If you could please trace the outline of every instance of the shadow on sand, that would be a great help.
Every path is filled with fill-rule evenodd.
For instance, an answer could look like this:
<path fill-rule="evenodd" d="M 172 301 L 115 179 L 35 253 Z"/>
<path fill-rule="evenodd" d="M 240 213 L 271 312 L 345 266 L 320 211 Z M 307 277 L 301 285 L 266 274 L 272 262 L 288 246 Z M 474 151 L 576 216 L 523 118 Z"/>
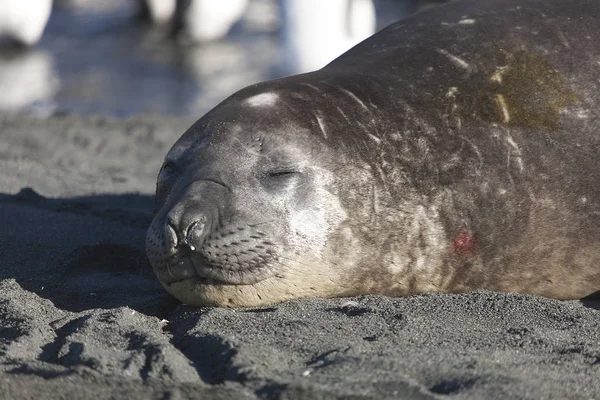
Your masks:
<path fill-rule="evenodd" d="M 117 195 L 105 195 L 52 199 L 43 197 L 27 187 L 15 195 L 0 194 L 0 206 L 2 210 L 3 228 L 0 234 L 0 245 L 4 253 L 0 275 L 0 280 L 13 278 L 25 289 L 50 300 L 58 307 L 73 312 L 100 307 L 105 309 L 126 306 L 147 314 L 159 316 L 166 314 L 178 303 L 166 293 L 155 277 L 144 251 L 145 232 L 152 218 L 153 205 L 151 196 L 133 194 Z"/>

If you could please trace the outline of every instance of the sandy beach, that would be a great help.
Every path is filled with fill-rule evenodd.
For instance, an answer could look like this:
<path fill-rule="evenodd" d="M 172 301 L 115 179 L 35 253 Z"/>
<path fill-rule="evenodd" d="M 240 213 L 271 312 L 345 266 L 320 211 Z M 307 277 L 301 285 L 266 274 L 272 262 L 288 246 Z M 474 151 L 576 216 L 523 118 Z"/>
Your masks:
<path fill-rule="evenodd" d="M 145 117 L 123 120 L 96 117 L 4 115 L 0 119 L 3 140 L 0 144 L 0 388 L 3 399 L 196 399 L 338 399 L 422 399 L 450 397 L 464 399 L 600 399 L 600 301 L 557 301 L 533 296 L 479 292 L 461 295 L 424 295 L 407 298 L 363 297 L 348 299 L 320 299 L 298 300 L 259 309 L 193 309 L 172 299 L 155 279 L 144 252 L 144 233 L 152 218 L 154 179 L 166 150 L 192 121 L 188 119 Z"/>

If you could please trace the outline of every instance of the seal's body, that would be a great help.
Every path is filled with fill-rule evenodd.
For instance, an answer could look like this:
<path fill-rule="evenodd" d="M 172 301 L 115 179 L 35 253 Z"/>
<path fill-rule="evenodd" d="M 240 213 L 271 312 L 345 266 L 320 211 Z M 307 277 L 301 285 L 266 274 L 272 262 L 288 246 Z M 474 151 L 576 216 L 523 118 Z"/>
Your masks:
<path fill-rule="evenodd" d="M 581 0 L 567 4 L 560 0 L 463 0 L 441 6 L 399 22 L 368 39 L 319 71 L 258 84 L 234 94 L 193 125 L 171 149 L 157 181 L 157 214 L 147 234 L 147 252 L 159 279 L 174 296 L 191 305 L 251 306 L 299 297 L 329 297 L 372 293 L 400 296 L 423 292 L 459 292 L 480 289 L 529 293 L 562 299 L 584 297 L 600 288 L 600 48 L 595 41 L 600 35 L 600 2 Z"/>

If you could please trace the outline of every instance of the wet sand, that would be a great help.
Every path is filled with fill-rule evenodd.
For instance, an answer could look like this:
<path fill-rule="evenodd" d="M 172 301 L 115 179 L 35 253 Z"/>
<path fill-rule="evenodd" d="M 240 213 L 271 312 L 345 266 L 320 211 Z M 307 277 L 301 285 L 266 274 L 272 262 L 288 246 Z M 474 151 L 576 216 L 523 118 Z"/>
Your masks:
<path fill-rule="evenodd" d="M 257 309 L 195 309 L 181 304 L 169 296 L 155 279 L 144 253 L 144 235 L 153 213 L 152 193 L 156 174 L 169 145 L 193 122 L 189 119 L 146 117 L 118 120 L 97 117 L 55 116 L 48 119 L 20 115 L 0 116 L 0 352 L 0 392 L 5 399 L 71 398 L 86 399 L 188 399 L 206 397 L 224 399 L 442 398 L 448 396 L 461 399 L 552 398 L 600 399 L 600 301 L 557 301 L 531 296 L 482 292 L 460 295 L 427 295 L 396 299 L 372 296 L 349 299 L 321 299 L 299 300 Z"/>

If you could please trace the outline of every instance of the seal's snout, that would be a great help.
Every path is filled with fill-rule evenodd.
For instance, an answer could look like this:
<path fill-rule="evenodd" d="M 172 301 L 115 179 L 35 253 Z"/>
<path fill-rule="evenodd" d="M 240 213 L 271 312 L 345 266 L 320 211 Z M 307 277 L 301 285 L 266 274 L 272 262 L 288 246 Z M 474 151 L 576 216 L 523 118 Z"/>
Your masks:
<path fill-rule="evenodd" d="M 186 247 L 192 252 L 201 247 L 207 235 L 208 218 L 205 214 L 201 213 L 197 210 L 188 210 L 183 211 L 177 210 L 172 211 L 167 217 L 165 223 L 165 241 L 167 246 L 172 254 Z"/>

